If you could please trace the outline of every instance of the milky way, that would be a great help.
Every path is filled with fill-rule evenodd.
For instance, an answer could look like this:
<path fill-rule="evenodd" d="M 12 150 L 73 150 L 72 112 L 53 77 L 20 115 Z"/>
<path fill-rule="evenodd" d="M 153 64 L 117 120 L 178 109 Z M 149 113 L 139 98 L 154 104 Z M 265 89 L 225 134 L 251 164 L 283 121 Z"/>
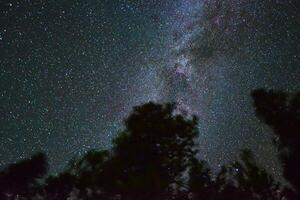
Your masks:
<path fill-rule="evenodd" d="M 132 107 L 149 101 L 162 102 L 172 101 L 177 102 L 180 112 L 187 115 L 194 114 L 199 117 L 199 158 L 207 160 L 214 169 L 235 159 L 241 148 L 251 148 L 255 153 L 257 158 L 275 175 L 280 174 L 273 147 L 268 134 L 270 130 L 255 117 L 250 96 L 251 91 L 258 88 L 277 89 L 288 91 L 300 90 L 299 79 L 299 17 L 296 1 L 283 2 L 277 1 L 242 1 L 160 0 L 68 1 L 9 1 L 1 3 L 0 33 L 1 99 L 0 115 L 1 123 L 0 137 L 1 167 L 27 157 L 39 151 L 47 152 L 52 172 L 61 171 L 71 158 L 82 155 L 89 150 L 110 148 L 112 139 L 118 134 L 123 119 L 129 114 Z"/>

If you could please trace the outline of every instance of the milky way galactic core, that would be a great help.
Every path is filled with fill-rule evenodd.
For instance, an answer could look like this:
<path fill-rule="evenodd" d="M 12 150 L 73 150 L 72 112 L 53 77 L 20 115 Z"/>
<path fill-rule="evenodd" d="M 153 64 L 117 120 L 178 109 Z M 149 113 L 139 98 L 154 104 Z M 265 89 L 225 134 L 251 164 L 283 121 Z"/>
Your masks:
<path fill-rule="evenodd" d="M 255 117 L 250 95 L 251 91 L 258 88 L 275 89 L 292 92 L 300 89 L 299 80 L 299 20 L 298 3 L 294 1 L 251 1 L 225 0 L 221 1 L 209 0 L 129 0 L 41 1 L 1 1 L 0 35 L 1 99 L 0 165 L 5 166 L 20 159 L 27 158 L 39 151 L 47 152 L 52 172 L 61 171 L 70 159 L 93 149 L 110 149 L 112 139 L 117 135 L 122 126 L 122 121 L 130 112 L 133 106 L 142 104 L 149 101 L 162 102 L 177 102 L 179 110 L 184 114 L 196 114 L 199 118 L 199 158 L 207 160 L 213 169 L 217 169 L 223 164 L 235 160 L 241 148 L 251 148 L 260 162 L 275 175 L 281 174 L 275 152 L 269 134 L 270 130 Z"/>

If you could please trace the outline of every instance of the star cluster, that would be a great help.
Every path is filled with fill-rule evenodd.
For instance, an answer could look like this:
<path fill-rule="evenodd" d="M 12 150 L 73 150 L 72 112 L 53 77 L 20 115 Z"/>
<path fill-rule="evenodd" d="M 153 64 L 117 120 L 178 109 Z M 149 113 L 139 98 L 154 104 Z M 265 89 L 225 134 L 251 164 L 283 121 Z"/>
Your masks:
<path fill-rule="evenodd" d="M 130 111 L 132 106 L 151 101 L 163 102 L 168 101 L 177 101 L 181 112 L 196 114 L 200 120 L 199 157 L 208 160 L 214 169 L 235 159 L 241 148 L 251 148 L 263 164 L 276 175 L 281 173 L 275 157 L 276 152 L 267 133 L 271 131 L 255 118 L 250 96 L 251 91 L 258 88 L 277 89 L 288 91 L 299 91 L 299 15 L 297 11 L 297 2 L 263 1 L 165 0 L 129 0 L 47 1 L 38 1 L 11 1 L 1 2 L 0 21 L 0 65 L 1 69 L 0 80 L 0 111 L 1 167 L 27 157 L 38 151 L 43 151 L 47 153 L 52 171 L 56 172 L 62 170 L 70 158 L 80 155 L 93 148 L 108 148 L 121 127 L 122 120 Z"/>

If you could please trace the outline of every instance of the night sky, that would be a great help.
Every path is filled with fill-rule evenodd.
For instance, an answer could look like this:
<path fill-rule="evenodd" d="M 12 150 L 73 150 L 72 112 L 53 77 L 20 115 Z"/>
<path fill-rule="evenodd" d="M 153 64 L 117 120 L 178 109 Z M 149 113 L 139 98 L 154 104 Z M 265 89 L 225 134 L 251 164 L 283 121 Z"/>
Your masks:
<path fill-rule="evenodd" d="M 199 118 L 199 145 L 200 151 L 199 158 L 207 160 L 213 169 L 218 169 L 220 165 L 235 160 L 241 148 L 251 148 L 260 162 L 276 176 L 280 174 L 280 169 L 270 137 L 270 130 L 255 117 L 250 95 L 251 91 L 258 88 L 275 89 L 292 92 L 300 90 L 300 21 L 299 2 L 279 0 L 155 0 L 60 0 L 14 0 L 0 2 L 0 167 L 21 159 L 28 158 L 36 152 L 46 152 L 52 173 L 61 171 L 72 157 L 77 157 L 94 148 L 101 149 L 110 148 L 112 139 L 116 136 L 123 120 L 134 106 L 150 101 L 161 102 L 176 101 L 180 112 L 187 115 L 196 114 Z"/>

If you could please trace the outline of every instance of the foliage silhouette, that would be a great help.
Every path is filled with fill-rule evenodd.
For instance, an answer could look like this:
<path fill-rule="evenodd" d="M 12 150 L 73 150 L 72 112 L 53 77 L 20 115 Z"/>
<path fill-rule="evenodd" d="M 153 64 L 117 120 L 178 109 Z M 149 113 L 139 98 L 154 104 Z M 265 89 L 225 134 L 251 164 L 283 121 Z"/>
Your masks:
<path fill-rule="evenodd" d="M 108 175 L 108 169 L 114 166 L 109 166 L 108 160 L 109 158 L 109 151 L 96 151 L 94 150 L 89 152 L 82 158 L 76 162 L 73 163 L 68 171 L 75 177 L 77 181 L 75 185 L 79 192 L 79 196 L 84 199 L 108 199 L 114 195 L 116 191 L 111 191 L 113 187 L 111 181 L 115 180 Z"/>
<path fill-rule="evenodd" d="M 300 163 L 300 99 L 300 93 L 294 94 L 289 94 L 281 92 L 275 91 L 267 91 L 260 89 L 253 92 L 252 94 L 257 115 L 259 117 L 274 130 L 274 133 L 276 136 L 274 140 L 280 152 L 280 157 L 283 163 L 284 173 L 285 178 L 294 186 L 298 193 L 300 192 L 300 173 L 299 169 Z"/>
<path fill-rule="evenodd" d="M 174 114 L 175 104 L 169 104 L 162 105 L 149 103 L 139 107 L 135 107 L 133 112 L 125 121 L 125 128 L 115 140 L 112 151 L 108 157 L 108 152 L 90 152 L 81 160 L 75 166 L 76 172 L 79 176 L 81 187 L 88 187 L 93 186 L 101 194 L 120 196 L 124 199 L 153 199 L 170 196 L 182 185 L 182 174 L 189 165 L 196 152 L 194 139 L 198 136 L 197 122 L 197 118 L 186 119 L 179 115 Z M 85 163 L 85 167 L 77 167 L 82 165 Z M 87 177 L 92 177 L 92 179 L 86 178 Z"/>
<path fill-rule="evenodd" d="M 214 182 L 213 183 L 211 172 L 206 162 L 197 160 L 198 159 L 193 159 L 191 163 L 191 165 L 189 173 L 189 189 L 192 195 L 192 199 L 202 199 L 211 200 L 216 198 L 216 190 Z"/>
<path fill-rule="evenodd" d="M 45 186 L 43 188 L 42 192 L 39 194 L 46 200 L 60 200 L 67 199 L 75 186 L 76 182 L 76 178 L 70 174 L 68 173 L 63 173 L 55 177 L 53 176 L 48 177 L 46 180 Z"/>
<path fill-rule="evenodd" d="M 234 162 L 227 166 L 223 166 L 218 174 L 213 175 L 206 162 L 197 160 L 195 156 L 197 152 L 195 140 L 198 135 L 198 121 L 196 117 L 187 118 L 177 113 L 175 104 L 160 104 L 149 103 L 136 107 L 124 122 L 125 126 L 113 143 L 111 151 L 90 151 L 81 158 L 71 162 L 67 170 L 56 176 L 44 177 L 47 170 L 46 157 L 42 154 L 38 154 L 30 159 L 12 165 L 0 173 L 0 199 L 42 199 L 51 200 L 78 199 L 101 199 L 108 200 L 112 199 L 131 200 L 169 199 L 180 200 L 233 200 L 237 199 L 248 200 L 264 200 L 297 199 L 294 193 L 287 189 L 283 190 L 265 170 L 260 168 L 255 161 L 254 156 L 249 150 L 243 150 L 238 161 Z M 270 104 L 263 105 L 265 97 L 256 102 L 257 112 L 261 109 L 261 114 Z M 279 111 L 271 109 L 265 113 L 271 116 L 278 116 Z M 288 148 L 290 143 L 284 142 L 281 148 Z M 271 119 L 267 124 L 275 124 Z M 275 101 L 274 105 L 281 101 Z"/>
<path fill-rule="evenodd" d="M 135 108 L 133 113 L 128 118 L 125 122 L 126 128 L 121 134 L 121 136 L 115 140 L 114 151 L 114 155 L 118 163 L 122 170 L 119 176 L 120 185 L 120 189 L 123 194 L 128 192 L 138 196 L 149 197 L 149 199 L 155 199 L 155 197 L 159 197 L 167 195 L 172 191 L 171 185 L 176 186 L 182 185 L 182 174 L 188 166 L 191 158 L 193 158 L 196 152 L 194 139 L 198 136 L 197 121 L 195 117 L 191 120 L 185 119 L 179 115 L 174 115 L 175 106 L 173 104 L 159 105 L 150 103 L 143 106 Z M 137 195 L 135 191 L 139 191 Z"/>
<path fill-rule="evenodd" d="M 268 173 L 264 170 L 259 168 L 256 163 L 252 154 L 249 150 L 243 150 L 240 156 L 240 161 L 235 162 L 228 166 L 223 166 L 214 181 L 211 177 L 210 171 L 205 162 L 195 160 L 193 165 L 190 171 L 190 190 L 192 194 L 192 199 L 201 199 L 228 200 L 237 199 L 250 200 L 259 199 L 270 200 L 281 199 L 278 193 L 279 189 L 279 186 Z"/>
<path fill-rule="evenodd" d="M 47 172 L 47 167 L 46 158 L 44 154 L 40 153 L 35 155 L 30 159 L 21 161 L 15 164 L 11 165 L 7 168 L 0 172 L 0 199 L 14 199 L 19 197 L 23 197 L 29 199 L 35 192 L 39 186 L 38 179 L 42 178 Z"/>

